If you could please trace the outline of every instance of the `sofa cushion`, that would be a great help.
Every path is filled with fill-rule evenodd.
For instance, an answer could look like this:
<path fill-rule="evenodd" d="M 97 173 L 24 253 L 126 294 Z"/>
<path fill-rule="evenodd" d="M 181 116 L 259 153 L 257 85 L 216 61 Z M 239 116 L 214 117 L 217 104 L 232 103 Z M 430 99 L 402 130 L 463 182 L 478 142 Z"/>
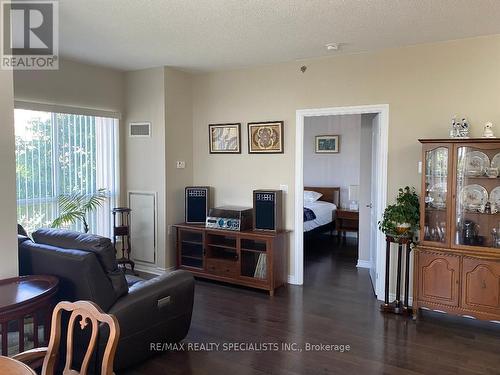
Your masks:
<path fill-rule="evenodd" d="M 136 284 L 140 282 L 142 282 L 145 280 L 142 278 L 134 275 L 130 275 L 128 274 L 126 275 L 125 275 L 127 282 L 129 288 Z"/>
<path fill-rule="evenodd" d="M 128 292 L 128 286 L 123 272 L 119 270 L 116 260 L 114 247 L 110 239 L 100 236 L 61 229 L 43 228 L 33 232 L 32 237 L 35 242 L 65 249 L 76 249 L 91 252 L 95 254 L 110 280 L 118 298 Z"/>
<path fill-rule="evenodd" d="M 24 242 L 30 240 L 29 237 L 18 234 L 18 246 Z"/>

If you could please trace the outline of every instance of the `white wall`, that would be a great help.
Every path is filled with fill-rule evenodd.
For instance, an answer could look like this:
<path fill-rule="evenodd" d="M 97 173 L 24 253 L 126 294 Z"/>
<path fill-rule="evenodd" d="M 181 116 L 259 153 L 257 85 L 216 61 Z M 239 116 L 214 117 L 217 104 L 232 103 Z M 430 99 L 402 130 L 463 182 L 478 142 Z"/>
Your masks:
<path fill-rule="evenodd" d="M 13 106 L 14 95 L 13 94 L 13 76 L 12 71 L 0 70 L 0 163 L 1 167 L 0 194 L 1 203 L 0 218 L 0 236 L 1 240 L 0 253 L 0 279 L 16 276 L 18 273 L 18 258 L 16 234 L 16 189 L 15 154 Z"/>
<path fill-rule="evenodd" d="M 328 116 L 306 117 L 304 123 L 304 186 L 338 186 L 341 188 L 340 199 L 341 207 L 345 208 L 349 206 L 348 195 L 348 189 L 349 185 L 359 185 L 360 165 L 361 123 L 361 115 L 341 115 L 337 116 Z M 315 153 L 315 135 L 339 135 L 340 153 L 328 154 Z"/>
<path fill-rule="evenodd" d="M 166 263 L 168 268 L 176 266 L 175 235 L 171 229 L 171 225 L 184 221 L 184 188 L 193 184 L 193 139 L 192 116 L 192 78 L 190 74 L 166 66 L 165 71 L 165 105 L 166 117 L 165 121 L 166 151 L 166 218 L 167 224 Z M 176 161 L 185 161 L 186 169 L 176 169 Z"/>
<path fill-rule="evenodd" d="M 203 74 L 194 77 L 193 122 L 194 183 L 215 186 L 215 204 L 232 203 L 251 205 L 251 190 L 259 187 L 278 188 L 281 183 L 289 186 L 289 193 L 286 198 L 286 228 L 293 230 L 295 194 L 294 190 L 295 118 L 297 109 L 378 104 L 389 104 L 388 202 L 393 200 L 400 186 L 413 185 L 420 189 L 420 176 L 417 172 L 417 164 L 421 157 L 420 137 L 446 137 L 451 116 L 456 113 L 467 116 L 472 124 L 472 136 L 480 136 L 484 122 L 500 123 L 499 93 L 500 89 L 499 63 L 500 59 L 500 35 L 393 49 L 371 53 L 350 55 Z M 284 120 L 284 154 L 264 155 L 247 154 L 246 122 L 267 120 Z M 207 127 L 209 123 L 222 123 L 243 122 L 242 147 L 242 155 L 208 155 Z M 300 65 L 307 65 L 307 71 L 301 74 Z M 293 233 L 290 239 L 290 254 L 293 250 Z M 294 269 L 293 258 L 290 257 L 290 270 Z"/>
<path fill-rule="evenodd" d="M 125 96 L 126 117 L 122 123 L 122 133 L 125 139 L 125 158 L 124 162 L 126 173 L 125 187 L 127 191 L 144 191 L 157 193 L 157 220 L 156 265 L 161 268 L 166 268 L 166 260 L 165 256 L 166 248 L 166 169 L 165 162 L 166 158 L 165 139 L 165 109 L 164 68 L 154 68 L 126 73 Z M 130 122 L 151 122 L 152 134 L 151 138 L 128 138 L 128 127 Z"/>
<path fill-rule="evenodd" d="M 65 59 L 61 59 L 58 70 L 14 71 L 14 95 L 16 100 L 31 101 L 41 103 L 62 105 L 119 112 L 123 112 L 124 98 L 124 73 L 114 69 L 80 63 Z"/>

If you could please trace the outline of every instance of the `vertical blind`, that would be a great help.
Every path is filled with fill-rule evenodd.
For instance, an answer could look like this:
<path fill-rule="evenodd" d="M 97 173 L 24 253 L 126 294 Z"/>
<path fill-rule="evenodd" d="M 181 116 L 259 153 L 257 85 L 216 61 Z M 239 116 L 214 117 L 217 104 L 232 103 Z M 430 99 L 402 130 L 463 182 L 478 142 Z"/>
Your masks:
<path fill-rule="evenodd" d="M 108 197 L 102 207 L 87 217 L 91 233 L 107 236 L 111 236 L 111 218 L 110 211 L 117 203 L 117 185 L 116 148 L 118 132 L 118 120 L 114 118 L 16 109 L 15 114 L 16 165 L 18 222 L 30 232 L 40 227 L 49 226 L 59 214 L 58 197 L 75 193 L 89 195 L 101 189 L 105 189 Z M 70 226 L 70 229 L 83 230 L 81 223 Z"/>

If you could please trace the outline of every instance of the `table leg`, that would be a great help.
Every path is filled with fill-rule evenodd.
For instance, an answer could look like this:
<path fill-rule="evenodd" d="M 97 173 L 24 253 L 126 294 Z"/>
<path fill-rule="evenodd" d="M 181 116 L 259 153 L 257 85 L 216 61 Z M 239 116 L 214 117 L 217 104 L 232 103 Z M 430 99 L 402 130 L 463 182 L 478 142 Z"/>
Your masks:
<path fill-rule="evenodd" d="M 386 258 L 385 279 L 385 300 L 384 298 L 385 305 L 389 305 L 389 281 L 390 261 L 390 248 L 391 244 L 388 240 L 386 243 Z"/>
<path fill-rule="evenodd" d="M 401 276 L 402 256 L 402 244 L 398 244 L 398 258 L 396 287 L 396 301 L 395 301 L 398 306 L 399 307 L 401 299 Z"/>
<path fill-rule="evenodd" d="M 33 334 L 34 348 L 36 348 L 40 347 L 38 333 L 38 319 L 37 314 L 35 311 L 32 316 L 33 322 Z"/>
<path fill-rule="evenodd" d="M 18 329 L 19 333 L 19 353 L 24 352 L 24 316 L 18 320 L 18 325 L 19 325 Z"/>
<path fill-rule="evenodd" d="M 8 322 L 4 322 L 1 324 L 2 328 L 2 340 L 1 338 L 2 346 L 2 354 L 3 356 L 7 356 L 8 352 Z"/>
<path fill-rule="evenodd" d="M 51 321 L 52 317 L 53 306 L 51 305 L 45 312 L 44 320 L 45 318 L 44 327 L 44 345 L 48 345 L 50 338 Z"/>

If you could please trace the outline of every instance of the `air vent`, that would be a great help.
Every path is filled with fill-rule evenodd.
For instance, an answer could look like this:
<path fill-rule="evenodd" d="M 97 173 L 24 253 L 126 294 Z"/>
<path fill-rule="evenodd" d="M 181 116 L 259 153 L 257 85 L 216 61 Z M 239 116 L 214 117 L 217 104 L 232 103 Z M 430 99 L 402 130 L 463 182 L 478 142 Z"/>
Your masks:
<path fill-rule="evenodd" d="M 132 137 L 151 137 L 151 123 L 149 122 L 138 122 L 134 123 L 130 123 L 129 126 L 129 136 Z"/>

